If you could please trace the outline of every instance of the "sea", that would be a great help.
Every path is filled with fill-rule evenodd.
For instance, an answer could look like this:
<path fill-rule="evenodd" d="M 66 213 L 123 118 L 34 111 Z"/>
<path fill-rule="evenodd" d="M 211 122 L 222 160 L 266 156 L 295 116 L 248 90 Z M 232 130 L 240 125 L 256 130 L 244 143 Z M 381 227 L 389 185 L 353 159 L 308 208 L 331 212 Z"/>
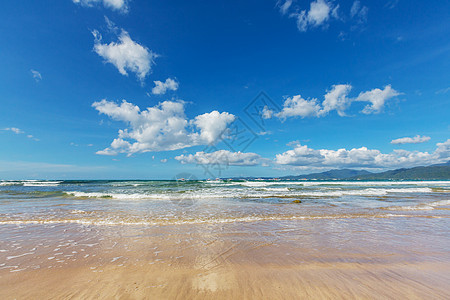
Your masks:
<path fill-rule="evenodd" d="M 447 219 L 450 213 L 450 181 L 296 181 L 262 180 L 247 181 L 241 180 L 179 180 L 34 180 L 0 181 L 0 224 L 46 224 L 69 223 L 89 225 L 136 225 L 211 224 L 287 220 L 320 219 L 426 218 Z"/>
<path fill-rule="evenodd" d="M 98 299 L 124 298 L 185 299 L 361 299 L 449 299 L 450 263 L 450 181 L 348 181 L 216 180 L 197 180 L 185 176 L 177 180 L 0 180 L 0 299 Z"/>

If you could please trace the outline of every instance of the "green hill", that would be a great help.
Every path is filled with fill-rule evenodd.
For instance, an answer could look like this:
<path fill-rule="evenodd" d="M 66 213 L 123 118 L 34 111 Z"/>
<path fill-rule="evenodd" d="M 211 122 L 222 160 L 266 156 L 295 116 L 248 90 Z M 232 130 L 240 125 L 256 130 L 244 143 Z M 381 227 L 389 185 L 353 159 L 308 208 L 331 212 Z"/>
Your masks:
<path fill-rule="evenodd" d="M 438 165 L 425 166 L 410 168 L 405 168 L 388 171 L 380 173 L 375 173 L 363 175 L 358 175 L 351 178 L 356 180 L 384 180 L 388 179 L 399 180 L 446 180 L 450 179 L 450 161 L 446 163 Z"/>
<path fill-rule="evenodd" d="M 337 179 L 346 179 L 358 176 L 370 175 L 374 173 L 362 170 L 342 169 L 336 169 L 334 170 L 326 171 L 326 172 L 307 174 L 309 175 L 296 175 L 281 177 L 281 179 L 291 180 L 310 179 L 324 180 Z"/>
<path fill-rule="evenodd" d="M 315 173 L 304 175 L 293 175 L 281 177 L 278 179 L 287 180 L 304 180 L 302 179 L 311 180 L 450 180 L 450 160 L 447 163 L 425 166 L 410 168 L 404 168 L 378 173 L 372 173 L 364 170 L 342 169 L 337 169 L 319 173 Z M 254 177 L 236 177 L 229 179 L 240 180 L 254 180 L 258 178 Z M 269 180 L 274 178 L 272 177 L 263 177 L 259 179 L 264 179 Z"/>

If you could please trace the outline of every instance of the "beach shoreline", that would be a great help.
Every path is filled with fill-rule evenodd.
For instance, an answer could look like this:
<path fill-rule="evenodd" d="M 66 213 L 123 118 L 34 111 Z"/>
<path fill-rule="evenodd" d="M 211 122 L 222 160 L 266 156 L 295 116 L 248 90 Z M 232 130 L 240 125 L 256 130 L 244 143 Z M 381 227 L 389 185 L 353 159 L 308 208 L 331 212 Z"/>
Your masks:
<path fill-rule="evenodd" d="M 448 297 L 447 285 L 450 279 L 450 257 L 447 250 L 448 241 L 437 234 L 433 234 L 426 228 L 431 219 L 373 219 L 341 220 L 320 220 L 273 221 L 223 224 L 192 224 L 161 226 L 88 226 L 72 224 L 34 225 L 1 225 L 2 237 L 0 259 L 13 267 L 0 269 L 0 295 L 2 299 L 40 299 L 44 298 L 73 299 L 149 298 L 168 299 L 234 299 L 278 299 L 307 298 L 311 299 L 350 298 L 383 298 L 436 299 Z M 446 218 L 433 221 L 449 224 Z M 408 234 L 416 228 L 416 234 Z M 403 233 L 397 231 L 401 226 Z"/>

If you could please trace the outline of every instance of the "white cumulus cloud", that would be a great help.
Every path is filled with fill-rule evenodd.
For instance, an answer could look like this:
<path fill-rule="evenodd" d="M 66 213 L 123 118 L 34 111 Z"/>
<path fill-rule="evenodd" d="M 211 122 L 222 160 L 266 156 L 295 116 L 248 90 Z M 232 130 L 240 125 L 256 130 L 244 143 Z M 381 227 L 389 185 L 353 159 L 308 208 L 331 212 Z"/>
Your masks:
<path fill-rule="evenodd" d="M 423 136 L 417 135 L 414 137 L 406 137 L 395 139 L 391 141 L 391 144 L 407 144 L 409 143 L 414 144 L 423 143 L 429 141 L 431 138 L 427 136 Z"/>
<path fill-rule="evenodd" d="M 103 150 L 97 152 L 97 154 L 106 155 L 116 155 L 119 153 L 125 153 L 129 155 L 145 152 L 175 150 L 198 145 L 212 144 L 218 141 L 225 132 L 228 125 L 235 120 L 235 116 L 226 112 L 219 113 L 218 111 L 214 111 L 200 115 L 189 121 L 185 114 L 183 101 L 165 101 L 142 111 L 138 106 L 124 100 L 119 104 L 104 99 L 98 102 L 95 102 L 91 105 L 102 114 L 104 114 L 117 121 L 121 121 L 126 123 L 127 127 L 118 131 L 118 137 L 113 140 L 110 146 Z"/>
<path fill-rule="evenodd" d="M 283 105 L 283 109 L 279 113 L 275 114 L 277 117 L 284 120 L 288 117 L 317 117 L 322 107 L 317 103 L 317 99 L 313 99 L 305 100 L 301 95 L 297 95 L 292 97 L 288 97 L 285 101 Z M 265 113 L 266 116 L 271 114 Z"/>
<path fill-rule="evenodd" d="M 336 150 L 322 149 L 316 150 L 304 145 L 297 144 L 293 149 L 277 155 L 275 159 L 276 163 L 283 165 L 299 167 L 327 167 L 340 168 L 344 167 L 357 168 L 393 168 L 410 167 L 447 162 L 450 158 L 450 138 L 442 143 L 437 143 L 437 148 L 433 153 L 415 151 L 397 150 L 387 154 L 375 149 L 369 149 L 365 147 L 355 148 L 348 150 L 344 148 Z"/>
<path fill-rule="evenodd" d="M 152 93 L 157 95 L 161 95 L 166 93 L 169 90 L 175 91 L 178 89 L 179 83 L 176 81 L 170 78 L 167 78 L 165 82 L 159 81 L 154 81 L 155 86 L 152 90 Z"/>
<path fill-rule="evenodd" d="M 103 4 L 104 7 L 123 12 L 127 12 L 128 10 L 128 1 L 126 0 L 72 0 L 74 3 L 79 4 L 90 7 L 95 6 L 93 5 Z"/>
<path fill-rule="evenodd" d="M 94 45 L 94 51 L 105 60 L 105 61 L 114 65 L 122 75 L 128 75 L 127 71 L 135 73 L 136 75 L 142 82 L 147 75 L 151 72 L 151 68 L 154 63 L 156 58 L 158 55 L 154 53 L 146 47 L 139 44 L 131 39 L 128 33 L 122 29 L 118 37 L 118 42 L 112 42 L 108 44 L 102 43 L 102 37 L 99 32 L 95 30 L 92 32 L 95 38 Z"/>
<path fill-rule="evenodd" d="M 352 88 L 352 86 L 348 84 L 339 84 L 337 85 L 333 85 L 332 89 L 325 94 L 323 103 L 322 104 L 323 108 L 320 110 L 319 115 L 325 115 L 331 111 L 336 110 L 339 116 L 345 116 L 345 111 L 351 103 L 351 99 L 347 98 L 348 95 Z"/>
<path fill-rule="evenodd" d="M 386 101 L 401 94 L 388 85 L 382 90 L 377 88 L 372 90 L 360 93 L 358 97 L 354 98 L 348 97 L 351 90 L 352 86 L 348 84 L 339 84 L 334 86 L 324 95 L 324 99 L 321 104 L 316 98 L 309 99 L 305 99 L 300 95 L 289 97 L 284 102 L 282 110 L 276 114 L 272 111 L 265 107 L 262 112 L 262 117 L 266 119 L 275 116 L 283 120 L 289 117 L 299 117 L 303 118 L 310 117 L 322 117 L 333 111 L 337 112 L 339 116 L 346 116 L 345 112 L 350 106 L 352 102 L 370 102 L 362 111 L 364 114 L 379 113 L 383 110 Z"/>
<path fill-rule="evenodd" d="M 379 113 L 383 110 L 386 101 L 401 94 L 392 88 L 391 85 L 386 85 L 383 90 L 379 89 L 380 88 L 373 89 L 369 91 L 360 93 L 358 97 L 354 101 L 370 102 L 371 103 L 364 108 L 362 112 L 366 114 Z"/>
<path fill-rule="evenodd" d="M 217 111 L 211 111 L 213 112 L 203 114 L 196 117 L 190 122 L 200 129 L 200 132 L 193 133 L 192 136 L 193 140 L 198 142 L 196 144 L 211 144 L 215 142 L 224 132 L 228 125 L 232 123 L 235 119 L 235 116 L 227 112 L 220 113 Z"/>
<path fill-rule="evenodd" d="M 209 153 L 203 152 L 198 152 L 193 155 L 192 154 L 176 156 L 175 159 L 179 161 L 183 164 L 213 165 L 234 166 L 254 166 L 260 164 L 263 160 L 261 156 L 255 153 L 231 152 L 227 150 L 219 150 L 214 152 Z"/>

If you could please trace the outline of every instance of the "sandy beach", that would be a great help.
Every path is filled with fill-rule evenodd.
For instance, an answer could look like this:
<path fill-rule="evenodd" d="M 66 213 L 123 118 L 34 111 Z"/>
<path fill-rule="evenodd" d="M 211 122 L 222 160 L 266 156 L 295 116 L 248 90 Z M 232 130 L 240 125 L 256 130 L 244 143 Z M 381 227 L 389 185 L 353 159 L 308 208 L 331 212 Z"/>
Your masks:
<path fill-rule="evenodd" d="M 293 299 L 444 299 L 450 296 L 447 288 L 450 281 L 450 256 L 448 252 L 449 241 L 438 234 L 429 233 L 430 223 L 440 223 L 442 219 L 418 218 L 277 221 L 207 225 L 135 226 L 88 226 L 69 224 L 47 225 L 3 225 L 1 229 L 2 240 L 1 244 L 0 294 L 2 299 Z M 403 233 L 395 231 L 398 226 L 403 227 Z"/>

